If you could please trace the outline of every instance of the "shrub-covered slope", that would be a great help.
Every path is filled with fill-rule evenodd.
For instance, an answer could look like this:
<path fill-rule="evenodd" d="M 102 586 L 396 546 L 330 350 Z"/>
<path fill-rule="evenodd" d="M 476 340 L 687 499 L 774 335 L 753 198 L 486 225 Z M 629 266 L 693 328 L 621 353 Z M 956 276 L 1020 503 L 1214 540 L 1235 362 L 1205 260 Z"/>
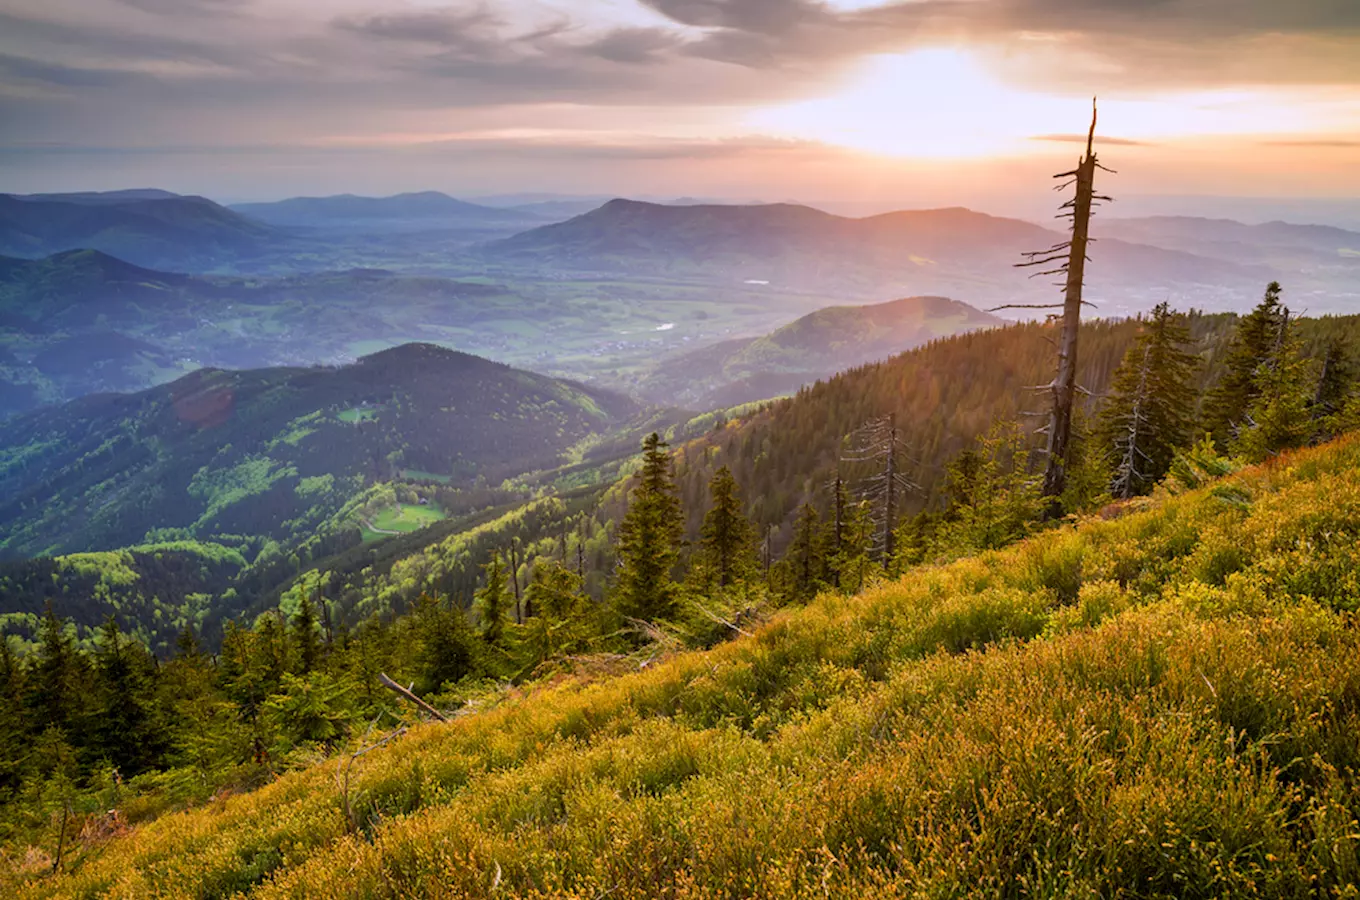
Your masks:
<path fill-rule="evenodd" d="M 676 655 L 632 675 L 561 680 L 445 725 L 427 725 L 354 761 L 348 795 L 357 829 L 346 827 L 335 761 L 284 777 L 261 790 L 141 826 L 104 844 L 89 838 L 68 874 L 49 878 L 34 866 L 19 896 L 510 897 L 1267 896 L 1352 896 L 1360 883 L 1360 640 L 1353 614 L 1360 602 L 1360 439 L 1353 437 L 1232 476 L 1226 483 L 1034 538 L 1003 551 L 919 571 L 850 599 L 824 597 L 716 650 Z"/>

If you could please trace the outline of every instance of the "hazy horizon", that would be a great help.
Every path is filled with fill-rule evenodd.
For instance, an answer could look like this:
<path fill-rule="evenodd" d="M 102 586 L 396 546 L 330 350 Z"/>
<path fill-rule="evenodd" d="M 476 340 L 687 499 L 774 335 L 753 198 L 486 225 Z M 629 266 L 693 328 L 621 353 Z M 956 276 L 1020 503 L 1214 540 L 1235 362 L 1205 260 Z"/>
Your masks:
<path fill-rule="evenodd" d="M 4 190 L 22 193 L 152 186 L 234 202 L 341 193 L 380 195 L 433 188 L 457 196 L 533 192 L 635 196 L 668 195 L 918 207 L 963 205 L 999 214 L 1037 216 L 1047 203 L 1049 176 L 1074 161 L 1097 93 L 1103 158 L 1120 173 L 1104 185 L 1128 206 L 1189 212 L 1167 198 L 1232 198 L 1249 218 L 1278 218 L 1271 210 L 1328 207 L 1327 198 L 1345 198 L 1328 221 L 1360 222 L 1345 206 L 1360 205 L 1360 5 L 1314 0 L 1289 3 L 1165 0 L 1156 4 L 1059 0 L 509 0 L 441 3 L 427 0 L 8 0 L 0 14 L 0 155 L 5 159 Z"/>

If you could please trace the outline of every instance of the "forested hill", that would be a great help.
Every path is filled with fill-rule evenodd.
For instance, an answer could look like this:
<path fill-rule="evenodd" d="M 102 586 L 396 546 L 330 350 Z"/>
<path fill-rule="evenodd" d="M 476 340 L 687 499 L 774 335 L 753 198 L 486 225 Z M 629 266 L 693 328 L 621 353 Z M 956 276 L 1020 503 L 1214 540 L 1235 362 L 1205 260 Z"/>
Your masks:
<path fill-rule="evenodd" d="M 726 341 L 660 360 L 636 388 L 641 395 L 698 409 L 725 408 L 790 393 L 807 384 L 864 363 L 889 357 L 938 337 L 1005 324 L 1002 319 L 960 302 L 942 296 L 910 297 L 867 306 L 837 306 L 820 309 L 761 337 Z"/>
<path fill-rule="evenodd" d="M 389 479 L 400 470 L 418 470 L 456 485 L 495 484 L 507 477 L 557 463 L 563 451 L 584 438 L 601 433 L 637 410 L 626 398 L 429 345 L 410 343 L 338 368 L 281 368 L 243 371 L 201 370 L 168 385 L 131 395 L 95 395 L 9 421 L 0 442 L 0 558 L 114 548 L 142 543 L 153 530 L 173 529 L 174 537 L 206 537 L 226 533 L 288 538 L 307 532 L 333 513 L 368 481 Z"/>
<path fill-rule="evenodd" d="M 1025 418 L 1024 413 L 1046 411 L 1046 396 L 1032 389 L 1052 380 L 1055 366 L 1054 329 L 1047 325 L 1026 323 L 943 338 L 884 361 L 842 373 L 774 403 L 762 411 L 681 447 L 676 473 L 689 509 L 701 508 L 706 486 L 716 469 L 727 464 L 744 490 L 752 518 L 771 526 L 788 526 L 795 511 L 806 500 L 823 509 L 829 500 L 829 484 L 848 449 L 849 436 L 872 419 L 893 414 L 916 462 L 910 474 L 926 491 L 906 497 L 907 507 L 918 509 L 942 486 L 947 462 L 982 436 L 994 423 L 1019 419 L 1037 428 L 1042 420 Z M 1088 408 L 1107 390 L 1112 375 L 1141 327 L 1137 320 L 1092 320 L 1083 325 L 1080 340 L 1078 383 L 1089 391 Z M 1192 348 L 1203 362 L 1197 375 L 1199 389 L 1213 382 L 1236 318 L 1230 315 L 1191 315 Z M 1320 356 L 1327 341 L 1334 337 L 1356 342 L 1360 337 L 1360 316 L 1299 319 L 1296 328 L 1306 354 Z"/>

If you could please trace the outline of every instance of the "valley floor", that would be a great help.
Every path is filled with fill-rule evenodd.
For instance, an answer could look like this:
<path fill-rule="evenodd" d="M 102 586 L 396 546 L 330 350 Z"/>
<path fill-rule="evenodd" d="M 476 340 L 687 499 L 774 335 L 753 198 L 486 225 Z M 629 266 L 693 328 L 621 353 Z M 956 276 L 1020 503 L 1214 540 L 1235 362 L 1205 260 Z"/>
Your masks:
<path fill-rule="evenodd" d="M 677 654 L 622 677 L 563 677 L 446 724 L 425 725 L 353 761 L 346 793 L 336 759 L 287 775 L 259 790 L 155 821 L 107 841 L 87 840 L 61 877 L 18 866 L 9 876 L 12 895 L 27 897 L 673 897 L 1354 897 L 1360 889 L 1360 696 L 1360 436 L 1286 456 L 1202 490 L 1125 507 L 1117 517 L 1045 533 L 1003 551 L 924 569 L 849 599 L 827 595 L 713 651 Z"/>

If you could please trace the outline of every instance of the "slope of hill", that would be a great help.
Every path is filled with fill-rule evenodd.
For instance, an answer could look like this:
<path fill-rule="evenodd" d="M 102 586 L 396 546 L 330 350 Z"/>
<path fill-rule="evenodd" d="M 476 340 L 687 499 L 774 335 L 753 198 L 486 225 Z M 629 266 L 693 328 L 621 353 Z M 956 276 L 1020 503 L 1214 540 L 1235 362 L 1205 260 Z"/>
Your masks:
<path fill-rule="evenodd" d="M 733 340 L 676 355 L 659 362 L 636 389 L 645 397 L 700 409 L 725 408 L 797 391 L 802 386 L 835 373 L 896 354 L 937 338 L 1003 324 L 1001 319 L 960 302 L 941 297 L 911 297 L 876 305 L 830 307 L 819 310 L 759 338 Z"/>
<path fill-rule="evenodd" d="M 1012 269 L 1026 251 L 1041 250 L 1065 239 L 1056 232 L 1031 223 L 956 208 L 898 212 L 858 219 L 845 218 L 802 206 L 783 204 L 756 206 L 669 206 L 616 199 L 594 211 L 561 223 L 544 226 L 484 247 L 485 256 L 499 263 L 583 271 L 625 271 L 661 277 L 701 277 L 726 283 L 756 282 L 865 297 L 934 293 L 986 303 L 1052 296 L 1043 282 L 1028 283 Z M 1212 288 L 1196 292 L 1216 308 L 1250 297 L 1277 273 L 1260 265 L 1197 256 L 1177 250 L 1112 240 L 1102 243 L 1088 274 L 1089 293 L 1107 315 L 1148 308 L 1168 290 L 1180 291 L 1196 285 Z"/>
<path fill-rule="evenodd" d="M 418 726 L 340 767 L 333 760 L 280 778 L 265 787 L 115 834 L 54 878 L 42 859 L 12 876 L 16 897 L 45 898 L 121 895 L 303 897 L 386 896 L 624 898 L 678 897 L 1121 896 L 1342 896 L 1355 889 L 1360 793 L 1355 735 L 1360 724 L 1353 585 L 1360 568 L 1360 441 L 1352 437 L 1109 520 L 1043 534 L 1003 551 L 919 571 L 850 599 L 826 595 L 712 651 L 675 654 L 625 675 L 561 677 L 444 723 Z"/>
<path fill-rule="evenodd" d="M 798 507 L 805 501 L 825 509 L 828 485 L 840 466 L 847 436 L 872 419 L 893 414 L 916 463 L 910 476 L 927 491 L 903 498 L 908 507 L 919 509 L 942 484 L 945 464 L 987 431 L 994 422 L 1022 419 L 1022 412 L 1044 413 L 1045 398 L 1030 389 L 1051 380 L 1055 368 L 1051 327 L 1028 323 L 962 334 L 938 340 L 879 363 L 863 366 L 817 383 L 684 447 L 676 469 L 683 493 L 697 507 L 716 468 L 727 465 L 743 487 L 751 514 L 764 524 L 787 530 Z M 1082 325 L 1077 382 L 1091 392 L 1092 402 L 1106 391 L 1112 374 L 1136 335 L 1138 322 L 1094 320 Z M 1189 321 L 1198 354 L 1204 363 L 1199 372 L 1200 389 L 1215 380 L 1234 317 L 1195 315 Z M 1360 342 L 1360 315 L 1299 319 L 1297 332 L 1309 354 L 1320 356 L 1329 338 L 1340 338 L 1355 346 Z"/>
<path fill-rule="evenodd" d="M 180 196 L 143 198 L 142 192 L 134 192 L 132 197 L 79 195 L 74 200 L 57 200 L 0 195 L 0 254 L 30 258 L 81 248 L 100 250 L 137 265 L 179 269 L 211 269 L 227 261 L 263 253 L 284 237 L 273 228 L 243 216 L 202 197 Z"/>
<path fill-rule="evenodd" d="M 272 225 L 351 229 L 378 228 L 385 229 L 426 229 L 480 227 L 492 225 L 529 227 L 545 220 L 544 216 L 525 211 L 484 206 L 459 200 L 439 192 L 429 191 L 374 198 L 346 194 L 323 197 L 299 197 L 273 202 L 235 204 L 231 207 L 234 211 Z"/>
<path fill-rule="evenodd" d="M 175 528 L 184 536 L 205 537 L 224 532 L 286 539 L 308 531 L 337 510 L 366 483 L 407 467 L 442 476 L 457 484 L 491 482 L 556 463 L 568 446 L 606 429 L 637 409 L 631 400 L 429 345 L 413 344 L 378 353 L 343 368 L 271 369 L 231 372 L 206 368 L 162 387 L 132 395 L 96 395 L 11 420 L 0 439 L 0 556 L 11 557 L 114 548 L 140 543 L 154 529 Z"/>

